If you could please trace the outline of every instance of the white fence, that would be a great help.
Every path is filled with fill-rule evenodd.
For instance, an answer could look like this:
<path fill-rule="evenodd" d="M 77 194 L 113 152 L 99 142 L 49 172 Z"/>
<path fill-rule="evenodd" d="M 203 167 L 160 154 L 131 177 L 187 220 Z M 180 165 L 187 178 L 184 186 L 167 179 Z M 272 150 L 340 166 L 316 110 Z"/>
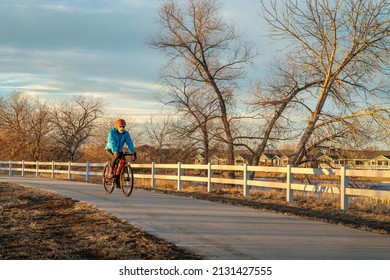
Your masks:
<path fill-rule="evenodd" d="M 152 188 L 156 188 L 156 180 L 173 180 L 177 182 L 177 189 L 182 190 L 183 186 L 183 182 L 203 182 L 207 187 L 208 192 L 212 192 L 214 184 L 225 184 L 241 186 L 243 190 L 243 196 L 248 196 L 250 193 L 250 186 L 282 189 L 286 190 L 287 201 L 293 201 L 294 190 L 309 192 L 324 193 L 328 193 L 340 195 L 340 209 L 348 211 L 348 198 L 351 196 L 360 196 L 390 199 L 390 191 L 381 190 L 349 188 L 350 177 L 357 177 L 361 178 L 366 177 L 380 179 L 379 185 L 384 185 L 386 181 L 390 184 L 390 171 L 376 170 L 351 170 L 345 167 L 338 169 L 299 168 L 290 166 L 284 167 L 253 166 L 245 165 L 240 166 L 224 165 L 204 165 L 184 164 L 180 163 L 174 164 L 160 164 L 152 163 L 150 164 L 131 164 L 134 170 L 134 178 L 149 179 Z M 66 174 L 68 180 L 72 180 L 72 175 L 84 175 L 86 181 L 90 181 L 90 176 L 101 176 L 101 171 L 90 171 L 93 169 L 103 169 L 105 163 L 95 163 L 51 162 L 5 161 L 0 161 L 0 170 L 7 171 L 11 177 L 15 172 L 20 172 L 23 177 L 27 172 L 34 173 L 37 177 L 42 173 L 47 173 L 51 174 L 51 178 L 55 178 L 56 174 Z M 333 183 L 312 183 L 294 182 L 294 175 L 304 175 L 326 175 L 320 177 L 332 177 Z M 250 181 L 249 172 L 254 172 L 277 173 L 282 175 L 276 177 L 284 179 L 262 179 L 256 178 Z M 221 172 L 236 172 L 236 179 L 231 179 L 214 176 Z M 172 174 L 172 168 L 174 175 L 159 174 L 158 170 L 169 170 Z M 199 174 L 203 172 L 206 176 L 198 175 L 184 175 L 185 171 Z M 336 183 L 333 178 L 337 178 Z"/>

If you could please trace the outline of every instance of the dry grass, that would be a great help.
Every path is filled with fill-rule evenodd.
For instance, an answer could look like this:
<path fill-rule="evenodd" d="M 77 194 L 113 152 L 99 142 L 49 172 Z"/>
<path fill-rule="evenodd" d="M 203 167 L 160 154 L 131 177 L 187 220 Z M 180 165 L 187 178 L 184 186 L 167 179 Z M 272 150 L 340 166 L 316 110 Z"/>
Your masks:
<path fill-rule="evenodd" d="M 0 259 L 33 259 L 37 260 L 46 259 L 76 260 L 85 259 L 158 259 L 163 260 L 186 259 L 200 259 L 201 256 L 180 248 L 166 241 L 157 238 L 119 219 L 88 204 L 52 192 L 29 188 L 25 188 L 11 183 L 0 183 Z"/>

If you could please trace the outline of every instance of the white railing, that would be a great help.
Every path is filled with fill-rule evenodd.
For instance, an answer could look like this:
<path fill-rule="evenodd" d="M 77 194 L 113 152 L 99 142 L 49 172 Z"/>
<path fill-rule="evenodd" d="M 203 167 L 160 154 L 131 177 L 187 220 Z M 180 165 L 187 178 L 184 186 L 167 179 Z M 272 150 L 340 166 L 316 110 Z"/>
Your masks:
<path fill-rule="evenodd" d="M 212 192 L 214 184 L 225 184 L 241 186 L 243 190 L 243 196 L 248 196 L 250 193 L 250 187 L 261 187 L 282 189 L 286 190 L 287 201 L 293 201 L 294 190 L 309 192 L 324 193 L 328 193 L 340 195 L 340 209 L 348 211 L 348 198 L 351 196 L 363 196 L 377 198 L 390 198 L 390 191 L 383 190 L 363 189 L 349 188 L 350 177 L 363 177 L 380 178 L 378 185 L 390 185 L 390 171 L 376 170 L 351 170 L 345 167 L 338 169 L 299 168 L 289 165 L 285 167 L 251 166 L 245 164 L 241 166 L 225 165 L 214 165 L 210 164 L 204 165 L 176 163 L 178 164 L 160 164 L 152 163 L 150 164 L 130 164 L 134 170 L 134 178 L 150 180 L 151 187 L 156 188 L 156 180 L 173 180 L 177 182 L 177 189 L 182 190 L 183 186 L 183 182 L 203 182 L 207 187 L 207 192 Z M 55 178 L 56 174 L 66 174 L 68 180 L 72 180 L 72 175 L 80 175 L 85 176 L 85 180 L 89 182 L 91 176 L 100 176 L 105 163 L 97 163 L 50 162 L 12 161 L 0 161 L 0 171 L 7 171 L 11 177 L 15 172 L 20 172 L 23 177 L 27 172 L 34 173 L 37 178 L 41 173 L 51 173 L 51 178 Z M 333 182 L 317 183 L 312 184 L 302 182 L 294 181 L 294 175 L 323 175 L 322 177 L 332 177 Z M 250 172 L 279 173 L 272 179 L 262 179 L 256 178 L 251 180 L 249 176 Z M 236 178 L 234 179 L 217 177 L 216 174 L 221 172 L 236 172 Z M 184 175 L 185 170 L 194 171 L 202 171 L 206 176 L 198 175 Z M 159 174 L 158 170 L 173 170 L 172 174 L 167 175 Z M 92 171 L 92 169 L 98 170 L 100 171 Z M 146 168 L 147 172 L 143 172 Z"/>

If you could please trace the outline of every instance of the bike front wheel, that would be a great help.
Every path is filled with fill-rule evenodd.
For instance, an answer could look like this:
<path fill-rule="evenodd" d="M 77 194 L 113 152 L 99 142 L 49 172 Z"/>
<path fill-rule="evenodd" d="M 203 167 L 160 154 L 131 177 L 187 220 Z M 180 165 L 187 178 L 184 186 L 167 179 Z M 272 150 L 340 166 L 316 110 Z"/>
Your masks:
<path fill-rule="evenodd" d="M 128 164 L 123 167 L 120 177 L 120 183 L 123 194 L 128 197 L 129 196 L 130 196 L 133 190 L 134 180 L 133 175 L 133 171 L 130 165 Z"/>
<path fill-rule="evenodd" d="M 113 183 L 113 179 L 111 179 L 107 178 L 109 171 L 110 166 L 107 162 L 106 165 L 104 167 L 102 175 L 102 183 L 105 191 L 109 194 L 111 194 L 113 191 L 115 187 L 115 184 Z"/>

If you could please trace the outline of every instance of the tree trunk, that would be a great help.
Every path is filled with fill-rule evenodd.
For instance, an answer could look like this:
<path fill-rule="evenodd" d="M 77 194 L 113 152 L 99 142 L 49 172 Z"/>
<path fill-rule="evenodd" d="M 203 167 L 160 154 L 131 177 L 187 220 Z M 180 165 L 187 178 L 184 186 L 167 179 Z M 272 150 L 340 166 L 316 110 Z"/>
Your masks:
<path fill-rule="evenodd" d="M 301 139 L 296 148 L 292 157 L 289 162 L 295 166 L 299 166 L 305 154 L 306 149 L 305 146 L 309 140 L 315 130 L 315 127 L 323 108 L 329 92 L 332 81 L 331 79 L 327 79 L 325 82 L 323 87 L 315 109 L 312 113 L 310 119 Z"/>

